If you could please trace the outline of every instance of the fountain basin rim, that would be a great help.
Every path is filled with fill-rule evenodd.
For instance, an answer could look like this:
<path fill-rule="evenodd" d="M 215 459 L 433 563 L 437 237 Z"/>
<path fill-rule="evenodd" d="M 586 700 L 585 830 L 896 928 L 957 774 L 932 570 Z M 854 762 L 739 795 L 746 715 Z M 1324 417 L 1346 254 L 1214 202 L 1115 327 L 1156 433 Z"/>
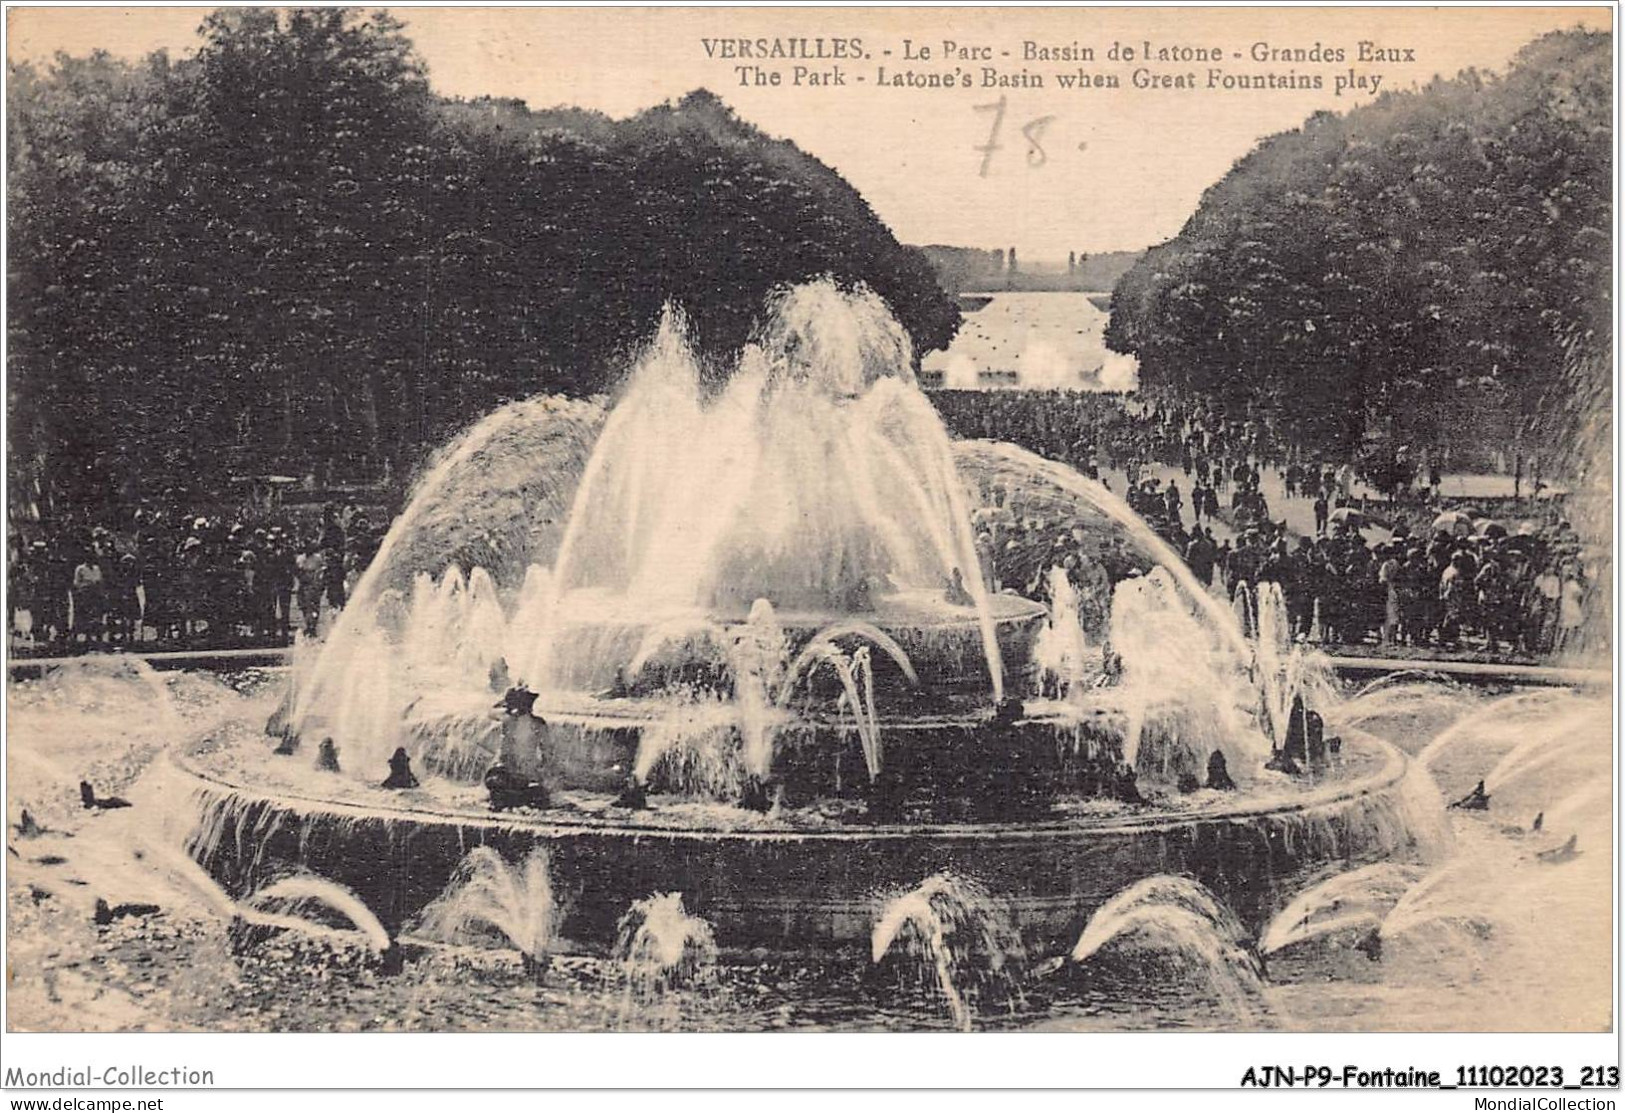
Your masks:
<path fill-rule="evenodd" d="M 715 711 L 721 716 L 729 704 L 667 702 L 657 697 L 601 699 L 582 693 L 543 693 L 532 707 L 531 715 L 545 722 L 603 728 L 637 728 L 660 722 L 666 715 L 684 710 Z M 887 731 L 934 730 L 951 727 L 984 728 L 990 721 L 990 709 L 982 707 L 955 713 L 921 714 L 878 714 L 878 720 Z M 1027 701 L 1027 710 L 1017 723 L 1041 723 L 1068 722 L 1068 713 L 1087 712 L 1090 718 L 1110 715 L 1109 711 L 1089 706 L 1074 708 L 1052 701 Z M 776 710 L 783 723 L 838 727 L 850 724 L 850 719 L 835 711 L 795 707 Z"/>
<path fill-rule="evenodd" d="M 171 746 L 164 754 L 173 771 L 196 782 L 195 789 L 273 803 L 295 812 L 320 812 L 358 820 L 390 821 L 461 828 L 481 827 L 528 832 L 549 838 L 616 836 L 636 840 L 657 838 L 670 841 L 779 843 L 904 841 L 922 838 L 967 842 L 1052 840 L 1058 837 L 1121 835 L 1204 823 L 1223 822 L 1243 823 L 1263 817 L 1313 813 L 1394 788 L 1405 776 L 1412 762 L 1400 750 L 1363 731 L 1345 730 L 1344 745 L 1381 754 L 1382 766 L 1351 781 L 1336 781 L 1308 790 L 1301 799 L 1255 802 L 1233 808 L 1215 804 L 1180 811 L 1152 810 L 1144 813 L 1098 817 L 1087 816 L 1003 824 L 865 824 L 824 830 L 750 826 L 741 828 L 661 826 L 623 822 L 563 821 L 489 812 L 459 812 L 442 809 L 363 805 L 282 791 L 267 792 L 230 782 L 189 764 L 184 745 Z"/>
<path fill-rule="evenodd" d="M 1563 687 L 1581 689 L 1607 689 L 1615 679 L 1609 670 L 1573 666 L 1477 663 L 1423 658 L 1405 659 L 1332 655 L 1327 658 L 1335 672 L 1343 678 L 1385 675 L 1394 671 L 1420 670 L 1440 673 L 1448 679 L 1468 684 L 1502 683 L 1535 687 Z M 251 668 L 280 673 L 289 669 L 293 646 L 210 650 L 174 650 L 145 653 L 97 653 L 47 657 L 7 657 L 7 673 L 14 679 L 41 674 L 59 667 L 122 659 L 139 659 L 159 671 L 194 669 L 228 671 Z"/>
<path fill-rule="evenodd" d="M 855 611 L 786 609 L 773 611 L 773 620 L 780 629 L 815 632 L 848 623 L 872 624 L 886 631 L 899 625 L 922 630 L 975 628 L 981 619 L 974 604 L 950 604 L 933 593 L 917 591 L 879 596 L 872 610 Z M 749 619 L 747 611 L 720 612 L 699 606 L 651 610 L 632 606 L 622 596 L 603 597 L 613 604 L 608 608 L 580 614 L 564 609 L 562 621 L 571 626 L 648 626 L 681 621 L 712 622 L 725 627 L 741 625 Z M 989 616 L 999 624 L 1034 620 L 1049 615 L 1048 605 L 1010 591 L 988 592 Z M 630 612 L 614 609 L 620 606 L 631 607 Z M 572 593 L 565 593 L 566 609 Z M 601 601 L 596 594 L 586 602 Z"/>

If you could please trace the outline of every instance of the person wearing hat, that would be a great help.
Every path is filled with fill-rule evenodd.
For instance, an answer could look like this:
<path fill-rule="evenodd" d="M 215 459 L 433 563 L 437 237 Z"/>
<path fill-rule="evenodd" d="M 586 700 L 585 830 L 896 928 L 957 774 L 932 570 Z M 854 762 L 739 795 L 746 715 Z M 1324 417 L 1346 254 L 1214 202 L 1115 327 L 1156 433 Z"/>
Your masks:
<path fill-rule="evenodd" d="M 133 643 L 139 635 L 140 605 L 136 592 L 139 577 L 137 556 L 127 551 L 108 563 L 107 571 L 109 587 L 110 638 Z"/>
<path fill-rule="evenodd" d="M 67 633 L 67 609 L 71 583 L 71 569 L 63 555 L 60 541 L 54 536 L 44 542 L 38 557 L 38 577 L 39 589 L 36 623 L 47 642 L 65 637 Z"/>
<path fill-rule="evenodd" d="M 1428 570 L 1422 549 L 1418 546 L 1396 546 L 1396 554 L 1401 564 L 1398 578 L 1401 614 L 1400 637 L 1402 642 L 1409 645 L 1424 644 L 1427 638 L 1430 594 L 1426 589 Z"/>
<path fill-rule="evenodd" d="M 1538 632 L 1535 647 L 1537 652 L 1543 654 L 1552 652 L 1556 646 L 1562 585 L 1559 567 L 1555 562 L 1551 562 L 1535 577 L 1532 599 L 1535 614 L 1533 620 Z"/>
<path fill-rule="evenodd" d="M 281 528 L 273 527 L 268 531 L 261 570 L 268 596 L 266 619 L 266 631 L 281 640 L 288 641 L 291 631 L 292 596 L 296 575 L 294 554 Z"/>
<path fill-rule="evenodd" d="M 1396 643 L 1401 624 L 1401 564 L 1396 554 L 1397 546 L 1390 542 L 1380 545 L 1378 551 L 1382 558 L 1377 570 L 1377 582 L 1382 592 L 1384 604 L 1381 631 L 1381 645 L 1391 646 Z"/>
<path fill-rule="evenodd" d="M 72 580 L 72 619 L 75 637 L 91 641 L 101 640 L 106 634 L 106 613 L 104 583 L 105 579 L 99 541 L 93 540 L 80 562 L 74 569 Z"/>
<path fill-rule="evenodd" d="M 1534 650 L 1537 632 L 1533 624 L 1534 604 L 1534 568 L 1527 553 L 1517 548 L 1505 548 L 1502 553 L 1504 594 L 1503 619 L 1508 638 L 1514 651 L 1527 654 Z"/>
<path fill-rule="evenodd" d="M 297 595 L 302 622 L 303 633 L 308 638 L 313 638 L 317 635 L 323 589 L 326 579 L 326 558 L 317 536 L 313 533 L 307 539 L 294 563 L 297 580 Z"/>
<path fill-rule="evenodd" d="M 324 565 L 323 584 L 324 593 L 328 606 L 336 610 L 342 608 L 346 601 L 345 583 L 347 546 L 345 530 L 333 506 L 324 507 L 320 542 Z"/>
<path fill-rule="evenodd" d="M 1475 572 L 1471 558 L 1465 550 L 1457 549 L 1452 555 L 1440 578 L 1439 587 L 1439 597 L 1444 610 L 1440 628 L 1441 642 L 1452 647 L 1458 644 L 1461 628 L 1468 617 L 1469 607 L 1468 596 Z"/>
<path fill-rule="evenodd" d="M 1561 567 L 1561 591 L 1558 610 L 1558 627 L 1555 651 L 1561 653 L 1580 648 L 1586 591 L 1583 570 L 1578 561 L 1571 558 L 1564 558 Z"/>
<path fill-rule="evenodd" d="M 1218 551 L 1211 539 L 1210 535 L 1206 534 L 1198 526 L 1184 552 L 1186 563 L 1204 588 L 1211 585 L 1214 570 L 1218 557 Z"/>
<path fill-rule="evenodd" d="M 1316 494 L 1313 504 L 1314 525 L 1316 535 L 1322 537 L 1326 535 L 1329 518 L 1329 506 L 1325 492 L 1322 488 Z"/>
<path fill-rule="evenodd" d="M 253 548 L 246 545 L 238 550 L 235 562 L 238 580 L 237 590 L 233 593 L 231 611 L 229 619 L 234 630 L 243 636 L 252 637 L 256 631 L 260 597 L 262 593 L 258 575 L 258 558 Z"/>
<path fill-rule="evenodd" d="M 1487 649 L 1494 652 L 1501 641 L 1513 641 L 1513 632 L 1507 624 L 1506 602 L 1508 595 L 1505 570 L 1499 559 L 1496 547 L 1487 544 L 1474 580 L 1480 620 L 1485 633 Z"/>
<path fill-rule="evenodd" d="M 20 637 L 31 642 L 39 639 L 41 625 L 37 600 L 40 587 L 40 563 L 45 547 L 43 541 L 36 541 L 19 553 L 12 567 L 10 587 L 12 628 Z"/>
<path fill-rule="evenodd" d="M 173 633 L 177 640 L 186 638 L 191 632 L 192 622 L 197 610 L 198 576 L 203 544 L 202 540 L 195 532 L 183 539 L 178 545 L 169 582 L 160 594 L 172 601 L 172 606 L 165 608 L 173 619 Z"/>

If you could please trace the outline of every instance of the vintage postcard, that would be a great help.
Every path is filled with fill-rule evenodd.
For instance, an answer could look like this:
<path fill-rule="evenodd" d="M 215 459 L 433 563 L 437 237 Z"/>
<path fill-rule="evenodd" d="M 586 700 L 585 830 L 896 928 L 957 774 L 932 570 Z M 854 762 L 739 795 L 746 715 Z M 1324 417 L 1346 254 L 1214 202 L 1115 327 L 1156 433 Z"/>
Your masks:
<path fill-rule="evenodd" d="M 1611 7 L 621 8 L 21 7 L 7 9 L 5 1022 L 8 1033 L 533 1032 L 1613 1032 L 1616 983 L 1613 731 L 1614 13 Z M 1618 1086 L 1617 1059 L 1354 1069 L 1332 1086 Z M 202 1061 L 109 1079 L 35 1070 L 9 1085 L 214 1086 Z M 1217 1085 L 1305 1084 L 1238 1066 Z"/>

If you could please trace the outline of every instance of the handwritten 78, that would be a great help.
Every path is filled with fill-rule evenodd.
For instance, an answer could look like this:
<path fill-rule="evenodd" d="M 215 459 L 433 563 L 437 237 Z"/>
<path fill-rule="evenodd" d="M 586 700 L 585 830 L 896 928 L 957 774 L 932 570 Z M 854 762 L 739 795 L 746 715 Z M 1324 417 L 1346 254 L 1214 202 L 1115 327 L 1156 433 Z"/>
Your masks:
<path fill-rule="evenodd" d="M 997 102 L 973 106 L 973 111 L 991 113 L 993 118 L 987 142 L 972 148 L 982 155 L 979 173 L 983 178 L 988 175 L 996 152 L 1004 148 L 1000 140 L 1008 108 L 1008 97 L 1001 97 Z M 1054 115 L 1044 115 L 1030 120 L 1020 128 L 1021 133 L 1026 141 L 1026 159 L 1028 167 L 1034 169 L 1044 166 L 1050 159 L 1043 143 L 1046 130 L 1058 117 Z M 1086 143 L 1078 143 L 1080 151 L 1086 147 Z"/>

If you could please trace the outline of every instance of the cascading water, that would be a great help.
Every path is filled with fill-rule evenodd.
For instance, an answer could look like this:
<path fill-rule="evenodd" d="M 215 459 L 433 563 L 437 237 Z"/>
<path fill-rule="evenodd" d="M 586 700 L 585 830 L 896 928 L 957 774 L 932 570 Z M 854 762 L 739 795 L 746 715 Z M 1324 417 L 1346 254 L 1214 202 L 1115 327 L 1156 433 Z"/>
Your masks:
<path fill-rule="evenodd" d="M 706 387 L 679 313 L 669 310 L 598 434 L 596 407 L 526 404 L 482 422 L 430 469 L 296 693 L 288 719 L 298 736 L 334 739 L 348 773 L 371 780 L 397 745 L 439 770 L 467 776 L 502 745 L 487 713 L 497 677 L 542 692 L 592 696 L 645 686 L 645 672 L 691 684 L 662 658 L 694 659 L 694 631 L 709 630 L 718 660 L 716 691 L 735 705 L 748 775 L 761 780 L 772 770 L 773 707 L 795 684 L 773 672 L 791 647 L 747 649 L 754 614 L 805 629 L 859 627 L 916 683 L 913 665 L 885 628 L 961 623 L 977 633 L 992 702 L 1004 694 L 1002 651 L 970 528 L 966 498 L 943 424 L 915 382 L 908 335 L 873 292 L 818 281 L 780 292 L 723 387 Z M 474 531 L 451 517 L 458 491 L 473 499 L 472 520 L 488 524 L 494 506 L 546 519 Z M 878 752 L 879 720 L 856 672 L 858 697 L 844 696 L 868 751 Z M 532 479 L 523 451 L 532 446 L 559 473 L 544 483 Z M 450 551 L 429 560 L 424 536 L 442 539 Z M 527 434 L 515 427 L 528 418 L 543 429 Z M 491 558 L 492 564 L 460 561 L 467 553 Z M 533 558 L 556 554 L 550 570 Z"/>
<path fill-rule="evenodd" d="M 605 414 L 602 404 L 544 397 L 508 405 L 480 421 L 427 466 L 405 511 L 397 517 L 333 627 L 306 667 L 294 672 L 286 720 L 297 735 L 314 740 L 340 733 L 348 738 L 346 766 L 359 778 L 371 780 L 401 736 L 399 710 L 423 690 L 396 687 L 403 662 L 397 643 L 380 627 L 401 604 L 389 602 L 409 592 L 417 597 L 417 576 L 439 576 L 452 566 L 485 569 L 500 590 L 516 590 L 531 566 L 553 562 L 569 504 Z M 448 646 L 435 654 L 425 645 L 424 654 L 440 661 L 451 655 Z M 431 627 L 437 615 L 422 619 Z"/>
<path fill-rule="evenodd" d="M 1235 1018 L 1256 1019 L 1262 1012 L 1262 968 L 1249 948 L 1246 933 L 1239 920 L 1200 884 L 1187 878 L 1159 875 L 1141 880 L 1123 890 L 1096 910 L 1071 953 L 1074 964 L 1105 960 L 1108 955 L 1125 957 L 1141 977 L 1152 971 L 1166 979 L 1184 983 L 1217 1001 Z"/>
<path fill-rule="evenodd" d="M 1048 460 L 1018 446 L 1000 442 L 976 440 L 955 443 L 954 456 L 970 484 L 983 489 L 1001 487 L 1036 494 L 1042 490 L 1052 492 L 1047 509 L 1085 531 L 1126 538 L 1146 559 L 1146 567 L 1163 567 L 1192 607 L 1205 616 L 1207 628 L 1227 645 L 1237 660 L 1249 661 L 1252 648 L 1234 614 L 1199 581 L 1180 555 L 1119 497 L 1102 484 L 1058 462 Z"/>
<path fill-rule="evenodd" d="M 296 704 L 280 716 L 307 745 L 275 757 L 257 731 L 200 741 L 182 760 L 192 852 L 227 888 L 199 891 L 211 914 L 276 927 L 294 922 L 228 898 L 298 868 L 340 878 L 384 916 L 445 940 L 501 937 L 535 969 L 561 938 L 615 939 L 610 980 L 630 998 L 676 1001 L 735 975 L 715 969 L 719 939 L 735 954 L 813 929 L 852 943 L 852 907 L 917 879 L 921 863 L 989 859 L 999 891 L 942 873 L 884 904 L 868 937 L 875 970 L 925 992 L 911 1010 L 968 1027 L 1013 997 L 1029 940 L 1081 931 L 1070 986 L 1136 978 L 1224 1000 L 1245 1020 L 1263 1020 L 1250 930 L 1269 920 L 1263 943 L 1287 967 L 1381 927 L 1363 978 L 1432 976 L 1421 956 L 1444 923 L 1473 970 L 1529 949 L 1541 931 L 1497 890 L 1579 921 L 1570 880 L 1608 867 L 1608 793 L 1595 789 L 1607 747 L 1595 701 L 1568 694 L 1518 697 L 1473 715 L 1470 695 L 1409 676 L 1339 706 L 1314 655 L 1291 643 L 1276 588 L 1220 599 L 1120 499 L 1066 468 L 1004 445 L 950 443 L 911 378 L 906 339 L 875 299 L 821 283 L 782 295 L 724 386 L 708 386 L 674 316 L 632 374 L 611 417 L 598 404 L 522 403 L 483 423 L 430 470 L 325 646 L 300 645 Z M 1023 527 L 1098 546 L 1083 565 L 1049 568 L 1055 536 L 1038 539 L 1051 608 L 987 588 L 970 538 L 967 490 L 1043 505 Z M 1300 693 L 1347 735 L 1342 753 L 1298 774 L 1261 767 Z M 1433 782 L 1361 732 L 1419 738 L 1444 731 L 1423 753 L 1454 797 L 1485 779 L 1489 812 L 1443 811 Z M 112 814 L 79 817 L 85 872 L 112 875 L 138 857 L 117 843 L 131 823 Z M 249 903 L 315 903 L 313 923 L 335 922 L 344 894 L 308 876 L 262 887 Z M 475 785 L 517 754 L 537 762 L 514 772 L 519 790 L 543 789 L 510 810 Z M 387 755 L 405 745 L 424 783 L 409 793 L 380 787 Z M 751 816 L 731 805 L 776 773 L 771 813 Z M 595 957 L 561 963 L 540 997 L 554 1001 Z M 78 772 L 38 746 L 24 756 L 54 783 Z M 106 734 L 146 738 L 143 712 L 117 709 Z M 1100 789 L 1125 760 L 1142 775 L 1145 794 Z M 1012 839 L 1047 867 L 995 874 Z M 1062 700 L 997 701 L 1036 680 Z M 1237 784 L 1197 784 L 1217 752 Z M 322 738 L 333 738 L 347 777 L 318 765 Z M 148 851 L 143 872 L 193 882 Z M 1465 833 L 1443 870 L 1410 884 L 1449 850 L 1452 830 Z M 1148 869 L 1191 872 L 1213 887 L 1166 875 L 1135 882 Z M 1116 578 L 1109 618 L 1085 620 Z M 716 929 L 687 912 L 677 891 L 716 916 Z M 572 888 L 555 904 L 548 855 Z M 1134 853 L 1099 856 L 1094 830 Z M 377 866 L 406 857 L 433 880 Z M 1588 962 L 1603 962 L 1588 935 L 1573 944 Z M 449 961 L 476 969 L 479 953 L 460 948 Z M 1083 927 L 1083 908 L 1121 888 Z M 456 871 L 439 902 L 413 914 Z M 840 892 L 849 871 L 876 871 Z"/>
<path fill-rule="evenodd" d="M 1596 714 L 1590 701 L 1566 689 L 1538 689 L 1492 700 L 1473 713 L 1462 717 L 1436 736 L 1417 754 L 1418 763 L 1430 772 L 1447 798 L 1454 800 L 1466 793 L 1493 768 L 1493 763 L 1530 738 L 1535 731 L 1545 738 L 1559 738 L 1573 722 L 1583 722 Z"/>
<path fill-rule="evenodd" d="M 1259 952 L 1267 956 L 1288 947 L 1331 934 L 1355 931 L 1368 932 L 1375 929 L 1399 900 L 1425 873 L 1422 867 L 1405 863 L 1381 862 L 1336 875 L 1300 893 L 1272 919 L 1261 937 Z"/>
<path fill-rule="evenodd" d="M 763 780 L 771 774 L 775 723 L 773 695 L 784 683 L 789 645 L 771 604 L 767 599 L 759 599 L 753 603 L 746 622 L 732 631 L 729 654 L 734 699 L 738 712 L 746 773 Z"/>
<path fill-rule="evenodd" d="M 1144 774 L 1166 782 L 1204 770 L 1213 751 L 1223 752 L 1228 768 L 1247 778 L 1268 757 L 1268 745 L 1248 713 L 1258 700 L 1224 640 L 1193 609 L 1189 597 L 1175 589 L 1175 576 L 1162 566 L 1145 575 L 1120 582 L 1111 605 L 1111 645 L 1121 662 L 1122 678 L 1111 697 L 1124 713 L 1123 760 Z"/>
<path fill-rule="evenodd" d="M 1528 738 L 1513 748 L 1482 778 L 1495 813 L 1526 824 L 1545 807 L 1591 785 L 1608 780 L 1613 770 L 1611 709 L 1592 703 L 1589 707 L 1562 718 L 1561 732 Z"/>
<path fill-rule="evenodd" d="M 1027 956 L 1002 904 L 974 880 L 946 872 L 932 875 L 915 888 L 890 899 L 881 908 L 871 936 L 871 962 L 881 964 L 894 950 L 906 959 L 901 975 L 931 988 L 946 1007 L 956 1030 L 971 1032 L 979 1004 L 1010 1003 Z"/>
<path fill-rule="evenodd" d="M 1267 584 L 1244 628 L 1139 517 L 1097 482 L 1008 445 L 953 444 L 914 378 L 907 335 L 876 296 L 820 281 L 779 292 L 722 386 L 708 386 L 678 312 L 669 309 L 598 433 L 598 410 L 555 405 L 512 410 L 482 424 L 431 469 L 300 689 L 291 718 L 298 735 L 334 739 L 345 772 L 375 782 L 388 755 L 403 745 L 426 772 L 470 781 L 497 762 L 517 763 L 520 780 L 540 776 L 538 747 L 608 769 L 594 723 L 619 699 L 609 732 L 635 722 L 635 749 L 619 765 L 635 806 L 655 774 L 686 794 L 743 792 L 759 807 L 787 724 L 821 723 L 858 740 L 872 784 L 884 766 L 882 734 L 902 682 L 921 688 L 915 655 L 935 666 L 926 690 L 965 684 L 963 628 L 979 640 L 989 706 L 1001 703 L 1005 678 L 1002 632 L 1031 619 L 1027 601 L 987 594 L 960 471 L 985 491 L 990 480 L 1053 493 L 1077 529 L 1127 539 L 1151 574 L 1119 584 L 1103 629 L 1120 682 L 1074 711 L 1048 710 L 1056 722 L 1118 723 L 1120 758 L 1149 783 L 1199 787 L 1219 756 L 1235 782 L 1253 778 L 1294 697 L 1322 676 L 1284 636 L 1279 590 Z M 1055 693 L 1082 694 L 1095 660 L 1066 568 L 1050 570 L 1051 612 L 1043 629 L 1011 638 Z M 545 519 L 476 535 L 454 525 L 449 500 L 459 490 Z M 540 696 L 533 717 L 567 716 L 567 727 L 521 726 L 491 706 L 506 685 L 523 683 Z M 496 450 L 521 448 L 529 437 L 560 474 L 544 485 L 496 462 Z M 423 533 L 448 539 L 451 559 L 426 561 Z M 1104 595 L 1106 556 L 1079 574 Z M 1109 762 L 1092 726 L 1075 749 Z M 521 433 L 520 414 L 556 431 Z M 493 567 L 455 557 L 490 555 Z"/>
<path fill-rule="evenodd" d="M 280 907 L 292 910 L 325 907 L 349 921 L 375 951 L 381 954 L 391 948 L 392 942 L 389 932 L 362 900 L 350 890 L 329 880 L 310 876 L 295 876 L 281 879 L 250 895 L 243 903 L 251 908 Z"/>
<path fill-rule="evenodd" d="M 660 893 L 634 903 L 620 920 L 612 953 L 629 995 L 634 998 L 654 996 L 674 988 L 692 984 L 712 976 L 718 955 L 714 933 L 709 923 L 685 910 L 681 893 Z"/>
<path fill-rule="evenodd" d="M 1035 642 L 1033 656 L 1040 669 L 1040 692 L 1064 698 L 1075 688 L 1080 688 L 1088 680 L 1090 655 L 1080 613 L 1080 596 L 1063 567 L 1055 566 L 1047 573 L 1049 614 L 1044 627 Z"/>
<path fill-rule="evenodd" d="M 132 754 L 139 765 L 182 730 L 182 720 L 166 681 L 140 658 L 124 656 L 89 657 L 60 666 L 30 684 L 13 686 L 7 710 L 8 805 L 28 806 L 36 816 L 54 815 L 79 809 L 78 781 L 88 778 L 105 791 L 122 789 L 128 774 L 117 767 L 129 764 Z M 111 754 L 120 755 L 117 762 L 106 761 Z"/>
<path fill-rule="evenodd" d="M 1271 736 L 1278 744 L 1287 738 L 1288 717 L 1295 692 L 1286 674 L 1292 648 L 1283 595 L 1279 584 L 1266 581 L 1258 585 L 1253 624 L 1255 675 Z"/>
<path fill-rule="evenodd" d="M 1413 757 L 1432 739 L 1473 709 L 1477 702 L 1472 692 L 1438 680 L 1418 680 L 1413 678 L 1385 684 L 1374 682 L 1349 699 L 1331 703 L 1328 708 L 1327 727 L 1334 732 L 1347 728 L 1365 729 L 1381 735 Z"/>
<path fill-rule="evenodd" d="M 1156 875 L 1138 881 L 1116 894 L 1096 911 L 1072 952 L 1072 962 L 1084 962 L 1111 939 L 1125 919 L 1140 909 L 1176 909 L 1211 923 L 1216 934 L 1236 944 L 1244 941 L 1245 933 L 1240 921 L 1201 884 L 1188 878 L 1168 875 Z"/>
<path fill-rule="evenodd" d="M 556 907 L 550 875 L 550 856 L 544 848 L 533 849 L 519 864 L 509 864 L 491 846 L 476 847 L 463 859 L 444 893 L 425 909 L 419 918 L 419 931 L 447 943 L 461 943 L 494 933 L 519 952 L 529 972 L 540 974 L 555 943 Z"/>
<path fill-rule="evenodd" d="M 843 690 L 838 706 L 850 714 L 863 751 L 866 767 L 871 779 L 878 778 L 884 764 L 879 722 L 875 712 L 873 678 L 869 648 L 861 645 L 848 656 L 834 647 L 827 647 L 819 657 L 838 677 Z"/>
<path fill-rule="evenodd" d="M 1232 599 L 1232 611 L 1236 626 L 1243 637 L 1253 637 L 1257 630 L 1256 610 L 1253 601 L 1253 593 L 1249 584 L 1244 581 L 1237 583 Z"/>
<path fill-rule="evenodd" d="M 919 677 L 908 655 L 895 640 L 873 625 L 859 621 L 843 621 L 824 628 L 814 635 L 786 670 L 784 684 L 779 691 L 778 700 L 781 706 L 787 704 L 796 691 L 797 682 L 816 664 L 827 659 L 831 653 L 843 653 L 839 643 L 848 640 L 858 640 L 878 648 L 893 660 L 910 684 L 918 684 Z"/>
<path fill-rule="evenodd" d="M 690 617 L 741 617 L 764 597 L 781 613 L 833 614 L 884 606 L 888 597 L 938 597 L 958 578 L 981 630 L 991 687 L 1000 695 L 1004 674 L 961 488 L 942 423 L 914 382 L 909 341 L 882 302 L 866 289 L 846 294 L 824 281 L 783 292 L 727 385 L 708 398 L 679 316 L 668 311 L 655 343 L 636 366 L 584 472 L 555 569 L 553 624 L 524 668 L 545 686 L 575 687 L 625 664 L 619 642 L 593 647 L 599 660 L 585 660 L 577 640 L 581 626 L 623 621 L 640 627 Z"/>
<path fill-rule="evenodd" d="M 1283 590 L 1279 582 L 1265 581 L 1257 585 L 1256 604 L 1251 605 L 1254 683 L 1258 686 L 1265 724 L 1276 744 L 1285 743 L 1293 702 L 1300 698 L 1309 706 L 1333 715 L 1341 701 L 1329 659 L 1320 651 L 1295 642 L 1291 631 Z M 1238 586 L 1237 598 L 1243 600 L 1238 609 L 1249 610 L 1243 584 Z"/>
<path fill-rule="evenodd" d="M 743 791 L 748 770 L 739 730 L 739 717 L 735 705 L 714 698 L 693 700 L 668 708 L 659 720 L 642 729 L 631 774 L 635 784 L 649 784 L 658 765 L 664 767 L 664 781 L 685 795 L 711 800 L 737 799 Z"/>
<path fill-rule="evenodd" d="M 1412 678 L 1377 687 L 1352 700 L 1342 721 L 1360 723 L 1420 752 L 1418 792 L 1428 770 L 1440 779 L 1444 800 L 1456 800 L 1483 781 L 1487 806 L 1449 811 L 1450 852 L 1433 854 L 1431 870 L 1389 861 L 1337 875 L 1297 895 L 1275 918 L 1264 934 L 1263 950 L 1319 969 L 1342 958 L 1370 988 L 1359 991 L 1372 1001 L 1368 1022 L 1397 1027 L 1585 1028 L 1607 1025 L 1607 1003 L 1585 989 L 1612 960 L 1608 918 L 1584 912 L 1596 893 L 1606 894 L 1612 869 L 1612 790 L 1606 782 L 1612 750 L 1607 703 L 1562 689 L 1536 690 L 1487 699 L 1445 684 L 1424 684 Z M 1307 980 L 1285 992 L 1289 1010 L 1314 1008 Z M 1553 1014 L 1549 1002 L 1576 1001 Z M 1406 737 L 1433 735 L 1425 746 Z M 1425 790 L 1437 807 L 1440 789 Z"/>

